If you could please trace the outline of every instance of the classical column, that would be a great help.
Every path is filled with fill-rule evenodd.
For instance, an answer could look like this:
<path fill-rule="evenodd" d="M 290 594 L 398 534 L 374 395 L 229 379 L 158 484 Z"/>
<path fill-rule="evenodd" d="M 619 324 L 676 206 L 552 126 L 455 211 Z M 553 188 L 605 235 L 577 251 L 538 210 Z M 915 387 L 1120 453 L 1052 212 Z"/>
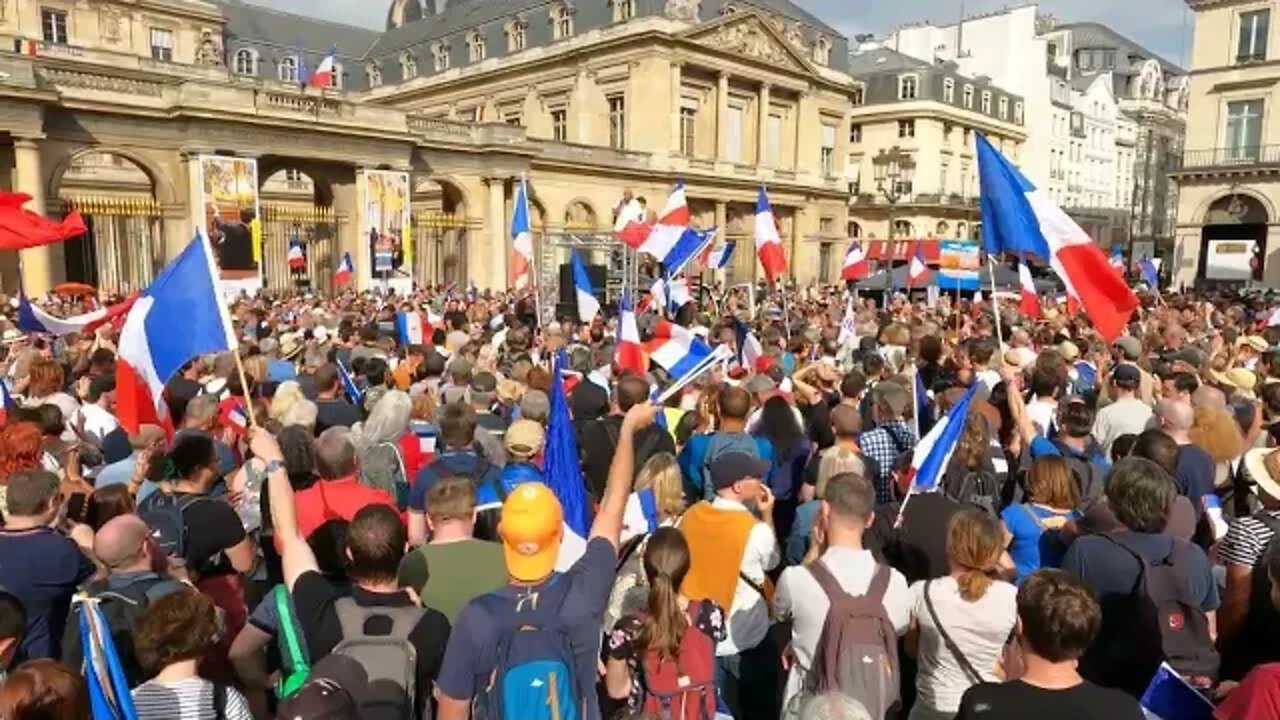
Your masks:
<path fill-rule="evenodd" d="M 771 85 L 763 82 L 759 91 L 757 127 L 758 132 L 757 165 L 764 168 L 769 164 L 768 149 L 769 139 L 768 132 L 771 98 Z"/>
<path fill-rule="evenodd" d="M 505 194 L 506 178 L 490 178 L 485 181 L 488 187 L 487 198 L 486 227 L 489 238 L 488 243 L 475 242 L 468 245 L 468 268 L 470 277 L 480 288 L 497 290 L 508 287 L 507 269 L 511 245 L 508 239 L 509 234 L 506 219 Z"/>
<path fill-rule="evenodd" d="M 28 194 L 31 198 L 26 208 L 43 216 L 47 213 L 46 201 L 38 138 L 19 137 L 14 140 L 15 173 L 14 182 L 16 192 Z M 20 252 L 21 271 L 25 292 L 29 295 L 43 295 L 61 280 L 64 270 L 61 264 L 63 253 L 61 245 L 57 244 L 27 249 Z"/>
<path fill-rule="evenodd" d="M 727 145 L 728 129 L 728 113 L 729 73 L 721 72 L 718 77 L 717 94 L 717 145 L 715 155 L 716 159 L 725 159 L 728 155 Z"/>
<path fill-rule="evenodd" d="M 679 155 L 681 148 L 681 99 L 682 65 L 678 62 L 672 62 L 670 75 L 672 115 L 671 138 L 669 150 L 672 155 Z"/>

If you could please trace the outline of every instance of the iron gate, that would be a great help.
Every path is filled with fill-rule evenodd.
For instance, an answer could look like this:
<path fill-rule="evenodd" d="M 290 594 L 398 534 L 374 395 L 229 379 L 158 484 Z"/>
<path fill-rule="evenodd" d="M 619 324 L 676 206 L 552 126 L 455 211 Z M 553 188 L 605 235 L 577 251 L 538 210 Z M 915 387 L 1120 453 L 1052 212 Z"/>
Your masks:
<path fill-rule="evenodd" d="M 92 285 L 104 293 L 128 293 L 145 288 L 163 266 L 163 223 L 159 205 L 152 197 L 68 196 L 63 199 L 64 211 L 78 210 L 83 216 L 87 229 L 84 235 L 68 240 L 64 247 L 67 280 Z"/>
<path fill-rule="evenodd" d="M 262 207 L 263 238 L 262 265 L 264 287 L 269 290 L 282 291 L 297 288 L 306 288 L 325 294 L 331 293 L 333 288 L 333 275 L 339 260 L 337 247 L 338 219 L 331 207 L 266 204 Z M 290 242 L 295 239 L 301 241 L 307 263 L 301 271 L 292 271 L 287 260 Z"/>

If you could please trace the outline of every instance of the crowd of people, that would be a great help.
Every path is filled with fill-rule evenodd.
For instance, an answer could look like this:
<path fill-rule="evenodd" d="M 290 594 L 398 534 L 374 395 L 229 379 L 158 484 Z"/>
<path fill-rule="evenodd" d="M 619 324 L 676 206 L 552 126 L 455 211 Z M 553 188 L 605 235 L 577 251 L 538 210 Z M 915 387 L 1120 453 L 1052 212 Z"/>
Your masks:
<path fill-rule="evenodd" d="M 0 719 L 132 718 L 417 718 L 513 720 L 620 718 L 866 720 L 1140 718 L 1151 679 L 1172 676 L 1203 718 L 1280 720 L 1280 422 L 1280 333 L 1265 295 L 1149 296 L 1120 337 L 1104 341 L 1084 316 L 1048 307 L 1038 319 L 982 300 L 858 297 L 841 288 L 756 289 L 684 306 L 671 317 L 727 357 L 659 405 L 658 393 L 676 379 L 656 361 L 642 374 L 617 367 L 618 318 L 538 324 L 531 296 L 432 288 L 403 297 L 366 293 L 239 298 L 231 307 L 239 352 L 195 358 L 165 384 L 163 424 L 124 429 L 115 408 L 117 328 L 52 337 L 17 332 L 6 301 L 0 369 L 7 404 L 0 441 Z M 915 450 L 938 424 L 959 423 L 959 440 L 927 485 Z M 396 312 L 434 318 L 421 345 L 398 341 Z M 548 456 L 576 447 L 570 486 L 550 477 Z M 642 338 L 651 337 L 659 318 L 653 309 L 638 317 Z"/>

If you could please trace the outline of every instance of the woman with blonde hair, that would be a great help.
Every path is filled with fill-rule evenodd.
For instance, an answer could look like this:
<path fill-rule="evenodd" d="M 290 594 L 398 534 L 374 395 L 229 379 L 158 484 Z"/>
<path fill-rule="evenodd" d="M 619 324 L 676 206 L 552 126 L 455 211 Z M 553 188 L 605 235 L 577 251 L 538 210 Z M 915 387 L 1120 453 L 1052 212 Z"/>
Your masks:
<path fill-rule="evenodd" d="M 1043 456 L 1033 461 L 1028 475 L 1025 502 L 1009 505 L 1001 514 L 1008 549 L 1016 568 L 1015 584 L 1019 584 L 1034 571 L 1042 567 L 1057 567 L 1065 550 L 1052 532 L 1046 535 L 1046 531 L 1061 529 L 1067 522 L 1079 519 L 1080 514 L 1076 509 L 1079 503 L 1078 490 L 1072 472 L 1064 459 L 1059 456 Z"/>
<path fill-rule="evenodd" d="M 1230 482 L 1232 462 L 1243 455 L 1246 449 L 1244 436 L 1232 413 L 1224 407 L 1212 404 L 1204 404 L 1194 407 L 1193 424 L 1187 436 L 1191 444 L 1198 446 L 1208 454 L 1215 464 L 1215 486 L 1222 487 Z"/>
<path fill-rule="evenodd" d="M 675 526 L 686 510 L 681 471 L 675 457 L 669 453 L 663 452 L 651 456 L 640 469 L 623 520 L 618 558 L 618 568 L 606 612 L 606 627 L 610 627 L 624 614 L 641 606 L 643 602 L 644 592 L 640 561 L 646 545 L 657 529 Z M 651 507 L 655 517 L 650 519 L 645 511 L 645 507 Z"/>
<path fill-rule="evenodd" d="M 1001 681 L 996 668 L 1015 624 L 1017 589 L 1011 584 L 997 579 L 1004 547 L 1000 523 L 994 516 L 979 510 L 965 510 L 952 517 L 946 544 L 951 573 L 942 578 L 914 583 L 910 589 L 913 597 L 912 624 L 906 639 L 907 650 L 918 656 L 917 700 L 909 716 L 910 720 L 950 720 L 957 713 L 962 695 L 971 685 Z"/>
<path fill-rule="evenodd" d="M 285 421 L 285 416 L 298 404 L 307 400 L 298 381 L 289 380 L 283 382 L 278 385 L 270 401 L 268 414 L 270 418 L 279 422 L 283 425 L 292 424 Z"/>
<path fill-rule="evenodd" d="M 367 419 L 354 425 L 351 429 L 351 438 L 356 450 L 359 461 L 359 473 L 361 484 L 384 490 L 396 498 L 402 509 L 407 505 L 409 480 L 400 448 L 400 440 L 409 431 L 412 402 L 407 393 L 397 390 L 387 390 L 373 406 Z"/>

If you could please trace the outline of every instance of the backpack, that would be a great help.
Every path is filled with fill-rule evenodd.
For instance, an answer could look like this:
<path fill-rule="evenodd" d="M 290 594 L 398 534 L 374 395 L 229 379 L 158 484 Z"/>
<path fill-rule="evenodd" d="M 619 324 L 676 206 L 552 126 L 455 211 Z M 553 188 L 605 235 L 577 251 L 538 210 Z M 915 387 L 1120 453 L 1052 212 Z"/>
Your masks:
<path fill-rule="evenodd" d="M 1106 470 L 1099 460 L 1104 459 L 1099 446 L 1092 441 L 1082 457 L 1073 449 L 1056 440 L 1052 443 L 1057 447 L 1063 459 L 1071 470 L 1077 485 L 1079 496 L 1079 509 L 1087 509 L 1101 500 L 1105 487 Z"/>
<path fill-rule="evenodd" d="M 561 619 L 561 609 L 569 591 L 569 582 L 554 574 L 547 583 L 532 592 L 508 588 L 482 596 L 473 601 L 480 604 L 499 627 L 495 666 L 489 686 L 476 696 L 473 717 L 477 720 L 577 720 L 584 716 L 584 705 L 589 695 L 579 685 L 574 673 L 575 657 L 569 633 L 571 628 Z M 595 702 L 593 676 L 590 697 Z"/>
<path fill-rule="evenodd" d="M 713 434 L 709 440 L 702 464 L 703 490 L 703 499 L 710 500 L 715 497 L 715 492 L 710 479 L 710 469 L 715 460 L 721 456 L 733 453 L 741 453 L 760 459 L 760 452 L 754 436 L 744 433 L 718 433 Z"/>
<path fill-rule="evenodd" d="M 716 714 L 715 661 L 715 642 L 708 636 L 690 623 L 682 635 L 677 658 L 662 659 L 656 650 L 647 650 L 638 664 L 641 677 L 641 686 L 644 690 L 642 710 L 645 715 L 663 720 L 712 720 Z M 688 606 L 687 617 L 697 618 L 701 608 L 701 602 L 693 602 Z"/>
<path fill-rule="evenodd" d="M 197 503 L 208 499 L 202 495 L 176 495 L 162 488 L 152 493 L 137 506 L 137 513 L 152 531 L 152 535 L 158 546 L 167 556 L 181 559 L 186 557 L 186 550 L 188 530 L 184 517 L 185 510 Z"/>
<path fill-rule="evenodd" d="M 993 516 L 997 515 L 1001 506 L 1001 487 L 994 473 L 985 468 L 971 469 L 957 466 L 954 471 L 949 471 L 944 478 L 944 487 L 948 496 L 960 503 L 983 510 Z"/>
<path fill-rule="evenodd" d="M 294 610 L 290 601 L 288 590 L 284 583 L 274 587 L 269 596 L 276 610 L 277 624 L 276 638 L 278 645 L 281 662 L 280 675 L 275 687 L 277 698 L 282 699 L 289 697 L 301 689 L 308 679 L 311 671 L 307 647 L 299 635 Z"/>
<path fill-rule="evenodd" d="M 360 467 L 360 481 L 362 485 L 384 490 L 394 498 L 399 509 L 403 510 L 407 507 L 409 487 L 404 463 L 399 445 L 392 442 L 381 442 L 369 448 L 362 459 Z"/>
<path fill-rule="evenodd" d="M 361 717 L 405 720 L 430 716 L 429 703 L 415 715 L 417 664 L 417 651 L 409 637 L 427 610 L 420 607 L 360 607 L 350 596 L 337 599 L 334 606 L 342 631 L 342 639 L 331 651 L 357 660 L 368 675 L 371 696 L 361 700 Z M 367 621 L 375 616 L 391 619 L 392 629 L 387 635 L 370 635 L 365 632 Z"/>
<path fill-rule="evenodd" d="M 1130 657 L 1124 672 L 1133 674 L 1136 683 L 1143 687 L 1162 662 L 1166 662 L 1184 677 L 1218 678 L 1219 656 L 1210 634 L 1208 618 L 1191 591 L 1191 587 L 1179 561 L 1192 546 L 1176 539 L 1168 556 L 1153 563 L 1109 534 L 1101 535 L 1134 558 L 1139 564 L 1140 569 L 1127 603 L 1128 617 L 1122 617 L 1130 631 L 1126 644 Z"/>
<path fill-rule="evenodd" d="M 830 604 L 823 625 L 805 689 L 797 698 L 798 707 L 803 707 L 812 697 L 835 693 L 860 700 L 873 719 L 896 717 L 901 708 L 897 633 L 883 606 L 883 600 L 891 577 L 888 566 L 877 565 L 866 593 L 855 597 L 842 588 L 823 560 L 805 566 L 826 595 Z"/>
<path fill-rule="evenodd" d="M 146 679 L 136 656 L 134 645 L 134 627 L 149 606 L 150 602 L 185 586 L 175 581 L 153 575 L 142 578 L 123 586 L 113 588 L 108 579 L 92 582 L 84 587 L 85 593 L 98 601 L 98 606 L 105 620 L 124 673 L 131 686 L 136 686 Z M 79 624 L 73 621 L 66 626 L 79 628 Z"/>

